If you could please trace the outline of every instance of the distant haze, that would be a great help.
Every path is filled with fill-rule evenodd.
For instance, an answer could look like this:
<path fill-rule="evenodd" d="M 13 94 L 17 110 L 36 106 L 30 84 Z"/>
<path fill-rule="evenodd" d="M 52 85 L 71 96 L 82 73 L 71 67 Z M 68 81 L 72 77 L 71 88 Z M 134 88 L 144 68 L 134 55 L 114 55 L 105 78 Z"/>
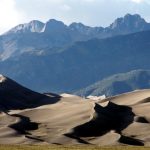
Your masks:
<path fill-rule="evenodd" d="M 148 0 L 109 0 L 109 4 L 107 0 L 1 0 L 0 3 L 0 18 L 1 22 L 0 27 L 0 34 L 4 33 L 5 32 L 14 26 L 19 25 L 17 24 L 28 22 L 35 19 L 40 20 L 44 22 L 52 18 L 63 21 L 64 23 L 69 24 L 72 22 L 81 22 L 87 25 L 94 26 L 107 26 L 116 18 L 124 15 L 127 13 L 135 14 L 136 13 L 140 14 L 142 17 L 146 19 L 146 21 L 150 22 L 150 1 Z"/>

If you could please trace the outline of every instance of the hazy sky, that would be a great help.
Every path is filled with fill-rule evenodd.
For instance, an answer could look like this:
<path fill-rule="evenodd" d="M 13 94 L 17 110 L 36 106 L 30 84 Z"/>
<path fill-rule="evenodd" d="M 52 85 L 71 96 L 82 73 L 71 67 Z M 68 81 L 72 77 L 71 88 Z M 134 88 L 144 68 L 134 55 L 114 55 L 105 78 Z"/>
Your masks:
<path fill-rule="evenodd" d="M 20 23 L 23 23 L 28 22 L 32 20 L 40 20 L 44 22 L 52 18 L 63 21 L 67 24 L 71 23 L 72 22 L 81 22 L 87 25 L 96 26 L 107 26 L 111 23 L 118 17 L 123 16 L 127 13 L 135 14 L 136 13 L 140 14 L 143 17 L 149 22 L 150 22 L 150 0 L 0 0 L 0 33 L 2 33 L 6 31 L 16 25 Z"/>

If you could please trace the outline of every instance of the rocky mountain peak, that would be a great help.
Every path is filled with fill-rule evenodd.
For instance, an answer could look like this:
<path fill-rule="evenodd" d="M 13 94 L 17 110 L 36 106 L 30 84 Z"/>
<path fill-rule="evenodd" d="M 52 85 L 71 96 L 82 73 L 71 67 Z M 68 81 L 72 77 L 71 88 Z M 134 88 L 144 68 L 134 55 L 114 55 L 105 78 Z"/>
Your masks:
<path fill-rule="evenodd" d="M 41 32 L 44 26 L 44 23 L 41 22 L 37 20 L 32 20 L 34 21 L 28 22 L 30 23 L 20 24 L 17 26 L 8 31 L 6 34 L 15 33 L 24 33 L 37 32 Z"/>
<path fill-rule="evenodd" d="M 149 23 L 146 22 L 140 15 L 136 14 L 132 15 L 130 14 L 126 14 L 124 17 L 118 18 L 111 24 L 109 28 L 116 31 L 116 30 L 119 31 L 121 30 L 125 32 L 132 31 L 132 32 L 146 30 L 144 29 L 149 29 L 150 27 Z"/>
<path fill-rule="evenodd" d="M 56 32 L 63 30 L 67 28 L 67 27 L 63 22 L 55 20 L 56 19 L 49 19 L 51 20 L 47 21 L 43 30 L 43 32 L 55 32 L 58 31 Z"/>

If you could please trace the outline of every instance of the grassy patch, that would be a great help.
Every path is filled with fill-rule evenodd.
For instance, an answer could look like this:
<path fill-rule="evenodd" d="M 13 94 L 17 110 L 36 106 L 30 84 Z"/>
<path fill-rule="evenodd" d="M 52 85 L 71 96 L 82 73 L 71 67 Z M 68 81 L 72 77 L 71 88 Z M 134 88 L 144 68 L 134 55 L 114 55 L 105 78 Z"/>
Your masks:
<path fill-rule="evenodd" d="M 17 146 L 11 145 L 0 145 L 0 150 L 150 150 L 150 147 L 129 147 L 131 146 L 117 147 L 113 146 L 111 147 L 101 147 L 85 146 L 52 146 L 54 145 L 48 146 L 28 146 L 22 145 L 24 146 L 18 145 Z"/>

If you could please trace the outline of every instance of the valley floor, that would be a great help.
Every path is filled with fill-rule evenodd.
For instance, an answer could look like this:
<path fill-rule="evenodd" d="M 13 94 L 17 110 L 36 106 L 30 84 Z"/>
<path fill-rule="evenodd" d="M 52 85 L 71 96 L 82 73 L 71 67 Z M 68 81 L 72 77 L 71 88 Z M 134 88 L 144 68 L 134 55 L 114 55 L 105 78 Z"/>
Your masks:
<path fill-rule="evenodd" d="M 137 147 L 123 146 L 117 147 L 113 146 L 109 147 L 100 147 L 88 146 L 90 145 L 86 146 L 53 146 L 55 145 L 47 146 L 42 145 L 40 146 L 28 146 L 22 145 L 24 146 L 16 145 L 0 145 L 0 150 L 150 150 L 150 147 Z"/>

